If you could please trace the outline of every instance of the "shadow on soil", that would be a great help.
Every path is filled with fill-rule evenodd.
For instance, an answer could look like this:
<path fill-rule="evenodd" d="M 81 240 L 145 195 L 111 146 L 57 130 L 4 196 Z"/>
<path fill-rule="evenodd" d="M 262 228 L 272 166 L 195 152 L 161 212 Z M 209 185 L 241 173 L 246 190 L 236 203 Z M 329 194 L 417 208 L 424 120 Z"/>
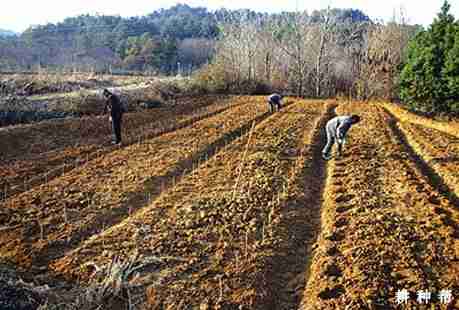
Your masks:
<path fill-rule="evenodd" d="M 98 215 L 88 223 L 85 223 L 85 229 L 80 230 L 70 237 L 69 242 L 65 242 L 53 245 L 45 249 L 41 254 L 34 258 L 33 266 L 48 266 L 49 263 L 66 255 L 67 253 L 76 248 L 85 240 L 95 234 L 101 233 L 102 230 L 118 224 L 131 215 L 149 205 L 166 190 L 172 187 L 184 177 L 190 174 L 195 170 L 199 168 L 216 154 L 221 149 L 225 146 L 230 144 L 237 139 L 248 133 L 253 123 L 258 124 L 269 117 L 276 115 L 269 112 L 265 112 L 244 125 L 225 134 L 214 142 L 201 149 L 190 157 L 183 160 L 177 163 L 174 168 L 159 176 L 155 176 L 145 181 L 143 191 L 128 193 L 128 199 L 121 205 L 115 208 L 112 208 L 103 213 Z"/>
<path fill-rule="evenodd" d="M 304 144 L 302 153 L 311 153 L 312 158 L 304 158 L 308 161 L 303 163 L 303 167 L 295 173 L 294 180 L 304 191 L 304 195 L 294 197 L 288 200 L 282 208 L 283 217 L 279 225 L 279 235 L 286 240 L 276 251 L 275 255 L 269 263 L 266 269 L 270 294 L 269 300 L 263 305 L 263 309 L 298 309 L 303 299 L 303 293 L 309 277 L 309 271 L 312 258 L 312 246 L 317 240 L 321 227 L 321 215 L 322 197 L 326 180 L 326 163 L 322 158 L 321 150 L 326 140 L 326 134 L 324 128 L 327 121 L 335 115 L 334 109 L 335 105 L 329 107 L 324 115 L 322 115 L 314 130 L 310 146 Z"/>
<path fill-rule="evenodd" d="M 445 198 L 449 200 L 453 205 L 459 208 L 459 198 L 454 192 L 444 181 L 440 175 L 436 173 L 434 169 L 418 154 L 410 144 L 408 140 L 402 131 L 397 125 L 398 119 L 392 114 L 388 110 L 384 109 L 387 114 L 391 117 L 389 124 L 390 129 L 391 129 L 395 136 L 401 143 L 411 158 L 418 168 L 426 178 L 429 184 Z"/>
<path fill-rule="evenodd" d="M 21 193 L 35 186 L 41 185 L 61 176 L 63 172 L 68 173 L 76 167 L 80 167 L 90 161 L 96 159 L 100 156 L 107 155 L 121 147 L 105 143 L 99 148 L 87 154 L 83 154 L 86 159 L 80 159 L 77 166 L 73 165 L 74 159 L 70 159 L 68 163 L 64 160 L 63 164 L 36 176 L 28 180 L 24 180 L 24 184 L 27 181 L 27 186 L 18 185 L 14 187 L 6 187 L 6 188 L 0 197 L 0 199 L 8 199 L 8 198 Z M 172 126 L 159 130 L 154 130 L 143 137 L 145 139 L 152 139 L 190 126 L 197 122 L 217 115 L 242 104 L 238 104 L 219 109 L 213 112 L 201 115 L 182 122 L 177 125 Z M 132 138 L 123 143 L 122 148 L 138 143 L 139 143 L 138 139 Z M 0 187 L 3 191 L 4 186 Z M 187 113 L 182 113 L 180 115 L 184 115 Z"/>

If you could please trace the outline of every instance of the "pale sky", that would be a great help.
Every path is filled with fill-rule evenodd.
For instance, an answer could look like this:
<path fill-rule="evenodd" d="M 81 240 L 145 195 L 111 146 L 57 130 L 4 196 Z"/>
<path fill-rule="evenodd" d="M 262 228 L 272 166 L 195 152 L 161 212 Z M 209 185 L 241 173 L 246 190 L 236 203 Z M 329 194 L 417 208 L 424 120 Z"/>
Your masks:
<path fill-rule="evenodd" d="M 329 5 L 333 8 L 353 8 L 361 10 L 372 18 L 382 19 L 386 21 L 391 19 L 395 10 L 399 10 L 403 6 L 410 23 L 427 25 L 431 23 L 443 4 L 443 0 L 329 0 L 283 0 L 279 1 L 257 0 L 137 0 L 123 1 L 119 0 L 4 0 L 0 12 L 0 28 L 21 32 L 31 25 L 61 22 L 66 17 L 70 17 L 88 13 L 92 14 L 119 15 L 125 17 L 146 15 L 160 8 L 168 8 L 178 3 L 185 3 L 191 6 L 200 6 L 207 7 L 210 11 L 223 7 L 230 9 L 247 8 L 263 12 L 293 11 L 297 9 L 311 11 L 315 9 L 325 8 Z M 459 0 L 450 0 L 452 7 L 451 13 L 459 19 Z"/>

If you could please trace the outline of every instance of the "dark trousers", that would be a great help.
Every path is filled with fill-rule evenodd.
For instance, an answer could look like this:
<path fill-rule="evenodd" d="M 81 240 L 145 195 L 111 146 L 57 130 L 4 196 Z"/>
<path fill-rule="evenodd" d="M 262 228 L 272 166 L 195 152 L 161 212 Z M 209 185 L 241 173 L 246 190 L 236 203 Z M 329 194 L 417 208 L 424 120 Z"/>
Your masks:
<path fill-rule="evenodd" d="M 112 117 L 112 123 L 113 137 L 113 141 L 117 143 L 121 142 L 121 129 L 122 119 L 121 117 L 115 118 Z"/>
<path fill-rule="evenodd" d="M 277 111 L 279 111 L 281 107 L 280 103 L 272 102 L 268 102 L 268 103 L 270 107 L 270 111 L 273 113 L 275 110 L 277 106 Z"/>

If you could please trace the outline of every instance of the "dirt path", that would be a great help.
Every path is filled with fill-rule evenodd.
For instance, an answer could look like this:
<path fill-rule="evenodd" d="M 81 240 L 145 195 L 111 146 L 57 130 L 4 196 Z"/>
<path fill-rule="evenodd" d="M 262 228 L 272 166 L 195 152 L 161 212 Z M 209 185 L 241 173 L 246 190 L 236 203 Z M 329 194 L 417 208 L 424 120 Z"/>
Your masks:
<path fill-rule="evenodd" d="M 51 101 L 61 99 L 67 99 L 71 97 L 79 97 L 91 95 L 100 95 L 102 87 L 91 89 L 87 89 L 76 91 L 71 92 L 55 93 L 27 96 L 26 98 L 30 103 L 28 104 L 33 104 L 33 102 Z M 136 91 L 148 89 L 150 86 L 145 83 L 140 84 L 136 83 L 120 86 L 114 86 L 106 87 L 108 90 L 118 92 L 123 92 L 136 90 Z"/>
<path fill-rule="evenodd" d="M 26 97 L 27 100 L 33 102 L 38 102 L 49 101 L 74 97 L 82 97 L 92 95 L 100 95 L 103 88 L 105 88 L 113 92 L 120 93 L 132 91 L 139 91 L 146 90 L 150 88 L 152 84 L 154 85 L 157 83 L 168 83 L 168 82 L 180 80 L 181 78 L 173 77 L 175 78 L 155 78 L 151 80 L 139 82 L 140 81 L 132 82 L 127 84 L 119 85 L 102 85 L 96 86 L 89 88 L 84 88 L 76 91 L 58 92 L 45 93 L 36 95 L 31 95 Z"/>
<path fill-rule="evenodd" d="M 276 250 L 276 254 L 267 268 L 267 272 L 269 280 L 268 284 L 271 289 L 272 300 L 266 309 L 277 309 L 281 310 L 298 309 L 303 296 L 305 285 L 309 276 L 309 269 L 312 258 L 312 247 L 320 232 L 321 222 L 320 218 L 322 201 L 322 197 L 326 176 L 326 163 L 320 155 L 326 138 L 324 129 L 326 122 L 334 116 L 334 104 L 324 104 L 322 115 L 313 124 L 313 130 L 305 130 L 303 138 L 303 146 L 295 168 L 289 181 L 288 190 L 288 198 L 281 204 L 282 219 L 276 228 L 275 237 L 283 241 Z"/>

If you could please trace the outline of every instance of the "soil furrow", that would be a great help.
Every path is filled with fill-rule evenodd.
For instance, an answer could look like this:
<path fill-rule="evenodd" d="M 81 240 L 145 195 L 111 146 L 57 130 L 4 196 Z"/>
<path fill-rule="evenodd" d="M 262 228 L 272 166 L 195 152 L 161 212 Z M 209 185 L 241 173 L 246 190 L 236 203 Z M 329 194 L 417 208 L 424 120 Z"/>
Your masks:
<path fill-rule="evenodd" d="M 429 164 L 424 158 L 423 154 L 416 151 L 412 145 L 414 141 L 408 138 L 403 131 L 399 126 L 399 119 L 388 110 L 386 108 L 385 111 L 390 117 L 389 121 L 389 125 L 394 135 L 401 144 L 405 147 L 405 150 L 409 155 L 418 168 L 426 178 L 430 185 L 437 191 L 445 198 L 449 200 L 451 204 L 459 208 L 459 198 L 455 192 L 455 189 L 450 186 L 437 171 L 436 169 L 429 165 Z"/>
<path fill-rule="evenodd" d="M 25 193 L 12 200 L 7 200 L 5 206 L 15 212 L 15 217 L 9 220 L 8 213 L 3 217 L 6 225 L 12 227 L 5 238 L 14 234 L 22 240 L 17 244 L 8 242 L 6 248 L 9 257 L 12 253 L 12 247 L 21 252 L 19 257 L 15 255 L 14 259 L 24 259 L 41 268 L 51 260 L 60 256 L 94 233 L 105 229 L 110 225 L 120 221 L 148 203 L 168 186 L 174 185 L 171 179 L 178 179 L 182 175 L 189 173 L 194 163 L 192 159 L 202 158 L 203 163 L 219 147 L 240 136 L 253 120 L 258 122 L 269 116 L 264 111 L 264 103 L 261 98 L 254 106 L 242 106 L 219 115 L 215 116 L 219 120 L 213 118 L 199 122 L 192 126 L 152 140 L 148 143 L 135 145 L 104 156 L 73 172 L 58 178 L 45 186 Z M 12 223 L 19 221 L 24 223 L 31 218 L 26 227 Z M 172 143 L 178 147 L 175 154 L 170 153 Z M 175 173 L 163 173 L 169 170 Z M 155 175 L 164 177 L 155 179 Z M 234 138 L 228 137 L 231 132 Z M 191 132 L 201 133 L 195 135 Z M 205 133 L 206 128 L 210 133 Z M 256 115 L 253 119 L 250 115 Z"/>
<path fill-rule="evenodd" d="M 86 163 L 99 157 L 111 153 L 120 147 L 110 145 L 89 144 L 62 149 L 58 152 L 54 151 L 55 154 L 45 153 L 35 157 L 24 160 L 19 160 L 3 165 L 0 173 L 4 184 L 0 184 L 0 201 L 21 193 L 28 190 L 33 187 L 46 183 Z M 166 121 L 163 119 L 157 122 L 153 122 L 145 128 L 134 129 L 134 132 L 130 132 L 123 145 L 124 147 L 150 139 L 188 127 L 199 121 L 215 116 L 239 105 L 238 104 L 216 109 L 212 108 L 202 108 L 202 113 L 201 111 L 190 113 L 190 115 L 184 114 L 182 119 L 175 116 L 171 117 Z"/>
<path fill-rule="evenodd" d="M 281 207 L 282 219 L 276 227 L 275 237 L 283 240 L 267 268 L 268 285 L 271 290 L 270 295 L 271 299 L 270 303 L 266 305 L 265 309 L 277 309 L 281 310 L 298 309 L 303 296 L 305 285 L 309 276 L 309 269 L 312 257 L 312 247 L 320 231 L 320 218 L 323 192 L 326 176 L 326 163 L 321 157 L 321 152 L 326 136 L 324 129 L 326 122 L 334 116 L 335 105 L 330 104 L 325 106 L 322 115 L 314 122 L 313 129 L 305 131 L 302 141 L 303 145 L 295 167 L 289 180 L 288 189 L 288 196 L 282 203 Z"/>

